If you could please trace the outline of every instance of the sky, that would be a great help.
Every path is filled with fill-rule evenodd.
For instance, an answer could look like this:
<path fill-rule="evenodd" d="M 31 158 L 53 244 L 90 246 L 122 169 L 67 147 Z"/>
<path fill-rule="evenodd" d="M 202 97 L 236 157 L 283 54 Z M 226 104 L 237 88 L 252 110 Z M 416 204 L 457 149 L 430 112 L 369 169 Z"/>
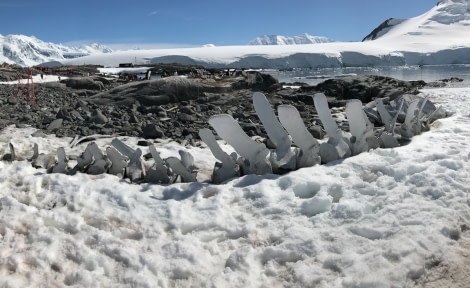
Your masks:
<path fill-rule="evenodd" d="M 230 1 L 208 0 L 193 1 L 187 0 L 158 1 L 143 0 L 135 1 L 111 0 L 97 0 L 70 1 L 48 0 L 41 1 L 25 0 L 0 0 L 0 35 L 19 34 L 36 37 L 44 41 L 69 45 L 98 43 L 116 47 L 123 46 L 130 48 L 151 48 L 197 46 L 211 44 L 218 46 L 233 45 L 244 45 L 261 35 L 274 35 L 293 36 L 305 33 L 315 36 L 325 36 L 336 41 L 360 41 L 376 27 L 388 18 L 408 18 L 417 16 L 429 10 L 436 4 L 437 0 L 402 0 L 388 1 L 366 0 L 330 0 L 326 1 L 300 0 L 246 0 Z"/>

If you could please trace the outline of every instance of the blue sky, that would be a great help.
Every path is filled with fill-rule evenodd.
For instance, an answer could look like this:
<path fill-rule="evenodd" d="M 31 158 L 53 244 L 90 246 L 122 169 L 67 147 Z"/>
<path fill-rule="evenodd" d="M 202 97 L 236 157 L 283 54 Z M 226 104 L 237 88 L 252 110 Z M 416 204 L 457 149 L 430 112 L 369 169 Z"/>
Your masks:
<path fill-rule="evenodd" d="M 408 18 L 417 16 L 429 10 L 436 4 L 438 0 L 322 0 L 238 0 L 234 1 L 214 0 L 75 0 L 68 1 L 50 0 L 0 0 L 0 35 L 21 34 L 36 37 L 47 42 L 67 44 L 85 44 L 98 43 L 118 47 L 120 43 L 133 48 L 168 47 L 213 44 L 217 46 L 230 45 L 244 45 L 259 35 L 279 35 L 292 36 L 306 33 L 316 36 L 324 36 L 337 41 L 359 41 L 383 21 L 389 18 Z"/>

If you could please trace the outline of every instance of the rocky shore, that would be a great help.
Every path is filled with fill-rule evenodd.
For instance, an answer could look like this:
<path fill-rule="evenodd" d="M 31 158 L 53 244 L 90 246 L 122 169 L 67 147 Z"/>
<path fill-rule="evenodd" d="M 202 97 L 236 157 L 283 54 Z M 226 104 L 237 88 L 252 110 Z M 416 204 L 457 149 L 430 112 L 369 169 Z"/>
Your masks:
<path fill-rule="evenodd" d="M 378 97 L 393 99 L 403 94 L 417 94 L 419 89 L 428 84 L 422 81 L 414 82 L 402 81 L 382 76 L 359 76 L 328 80 L 313 87 L 302 83 L 280 83 L 269 75 L 253 71 L 236 71 L 229 76 L 224 70 L 201 71 L 201 67 L 186 67 L 179 65 L 174 70 L 183 69 L 188 72 L 186 76 L 172 76 L 159 79 L 130 81 L 97 75 L 96 67 L 73 67 L 73 74 L 70 68 L 61 72 L 69 72 L 69 78 L 54 82 L 35 84 L 36 107 L 31 100 L 26 104 L 25 92 L 17 91 L 17 84 L 0 85 L 0 129 L 12 124 L 19 126 L 30 125 L 39 129 L 44 133 L 55 133 L 58 137 L 67 136 L 86 136 L 98 134 L 118 136 L 131 136 L 146 139 L 160 139 L 171 138 L 183 144 L 192 144 L 199 138 L 198 133 L 200 128 L 209 128 L 208 120 L 212 115 L 224 113 L 230 114 L 237 120 L 248 135 L 266 136 L 253 109 L 252 100 L 253 92 L 258 91 L 265 93 L 272 105 L 289 104 L 296 107 L 309 130 L 315 137 L 320 138 L 324 135 L 311 97 L 314 93 L 323 92 L 328 98 L 329 106 L 342 110 L 348 99 L 359 99 L 365 104 Z M 14 66 L 0 69 L 0 79 L 10 79 L 16 75 L 26 73 L 24 68 Z M 432 85 L 446 85 L 444 81 Z M 340 127 L 346 131 L 348 127 Z M 87 77 L 81 75 L 93 75 Z"/>

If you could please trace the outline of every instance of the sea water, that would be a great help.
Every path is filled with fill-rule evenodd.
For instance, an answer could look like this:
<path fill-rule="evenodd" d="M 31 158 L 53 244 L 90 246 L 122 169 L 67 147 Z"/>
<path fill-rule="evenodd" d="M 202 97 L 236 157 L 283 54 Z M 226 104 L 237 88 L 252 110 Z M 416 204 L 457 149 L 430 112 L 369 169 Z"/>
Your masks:
<path fill-rule="evenodd" d="M 296 82 L 300 82 L 312 85 L 316 85 L 328 79 L 339 78 L 360 75 L 376 75 L 385 76 L 407 81 L 418 80 L 422 80 L 428 83 L 435 81 L 452 78 L 453 77 L 463 79 L 463 82 L 453 82 L 448 84 L 448 86 L 457 87 L 470 87 L 470 64 L 464 65 L 425 65 L 421 66 L 367 67 L 322 68 L 303 69 L 281 70 L 265 70 L 264 73 L 270 74 L 281 82 L 291 83 Z"/>

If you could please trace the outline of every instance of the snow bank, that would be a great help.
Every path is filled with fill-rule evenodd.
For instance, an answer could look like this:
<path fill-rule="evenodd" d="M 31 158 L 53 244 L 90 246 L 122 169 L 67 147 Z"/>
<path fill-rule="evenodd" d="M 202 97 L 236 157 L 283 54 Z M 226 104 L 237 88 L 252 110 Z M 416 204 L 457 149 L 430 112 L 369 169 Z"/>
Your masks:
<path fill-rule="evenodd" d="M 438 287 L 465 286 L 469 280 L 468 249 L 470 245 L 470 202 L 469 198 L 470 148 L 469 88 L 423 90 L 424 96 L 429 95 L 432 102 L 441 104 L 454 115 L 437 121 L 431 131 L 415 137 L 409 145 L 392 149 L 380 149 L 326 165 L 304 168 L 282 176 L 269 175 L 263 176 L 248 175 L 220 185 L 200 183 L 176 184 L 166 186 L 129 184 L 111 175 L 78 175 L 49 174 L 33 168 L 28 161 L 0 162 L 0 286 L 13 287 L 59 286 L 74 285 L 78 287 L 105 286 L 172 287 L 410 287 L 433 283 Z M 53 151 L 60 146 L 66 146 L 69 139 L 31 138 L 32 129 L 17 129 L 10 127 L 0 133 L 0 152 L 4 155 L 8 141 L 14 144 L 20 157 L 30 157 L 32 141 L 38 142 L 41 151 Z M 203 171 L 211 171 L 215 160 L 208 149 L 188 148 Z M 162 143 L 158 148 L 162 158 L 176 155 L 180 147 L 172 143 Z M 128 138 L 126 144 L 136 148 L 136 139 Z M 68 156 L 76 149 L 83 151 L 84 147 L 66 148 Z M 107 146 L 112 139 L 101 139 L 100 147 Z"/>

